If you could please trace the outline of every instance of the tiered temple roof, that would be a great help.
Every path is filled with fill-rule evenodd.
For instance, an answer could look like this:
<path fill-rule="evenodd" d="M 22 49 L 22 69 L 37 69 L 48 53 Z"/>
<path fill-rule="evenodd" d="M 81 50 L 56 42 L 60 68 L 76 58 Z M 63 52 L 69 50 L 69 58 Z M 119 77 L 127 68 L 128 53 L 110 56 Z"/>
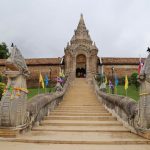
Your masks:
<path fill-rule="evenodd" d="M 80 20 L 76 30 L 75 29 L 75 34 L 73 36 L 71 40 L 71 43 L 73 43 L 77 40 L 85 40 L 91 43 L 92 43 L 92 41 L 88 31 L 86 28 L 85 22 L 84 21 L 82 13 L 80 19 Z"/>

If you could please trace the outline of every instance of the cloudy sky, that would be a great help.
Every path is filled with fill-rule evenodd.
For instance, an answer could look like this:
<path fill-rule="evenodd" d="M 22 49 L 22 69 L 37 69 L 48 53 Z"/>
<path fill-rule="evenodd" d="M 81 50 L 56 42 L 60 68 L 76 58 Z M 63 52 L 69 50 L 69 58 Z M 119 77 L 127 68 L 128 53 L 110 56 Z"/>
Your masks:
<path fill-rule="evenodd" d="M 105 57 L 144 57 L 147 55 L 146 50 L 149 45 L 150 47 L 150 0 L 0 0 L 0 42 L 6 42 L 6 44 L 10 46 L 13 41 L 22 52 L 26 58 L 47 57 L 62 57 L 64 54 L 64 48 L 73 35 L 79 21 L 80 15 L 83 12 L 84 19 L 88 30 L 90 34 L 93 41 L 95 41 L 99 51 L 98 55 Z"/>

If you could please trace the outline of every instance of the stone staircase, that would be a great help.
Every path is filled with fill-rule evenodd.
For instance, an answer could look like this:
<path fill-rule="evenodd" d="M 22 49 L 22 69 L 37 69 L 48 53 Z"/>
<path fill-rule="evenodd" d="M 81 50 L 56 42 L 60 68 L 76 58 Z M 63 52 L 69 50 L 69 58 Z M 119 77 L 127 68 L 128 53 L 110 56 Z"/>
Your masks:
<path fill-rule="evenodd" d="M 30 148 L 31 150 L 36 149 L 48 149 L 50 148 L 54 150 L 62 149 L 67 150 L 73 149 L 84 150 L 94 150 L 103 149 L 107 150 L 111 149 L 119 150 L 134 149 L 138 150 L 139 149 L 146 150 L 150 149 L 150 141 L 132 133 L 119 122 L 117 121 L 116 117 L 112 116 L 103 106 L 97 99 L 95 94 L 92 88 L 86 83 L 86 79 L 76 79 L 68 90 L 64 97 L 64 99 L 58 107 L 54 111 L 50 113 L 50 115 L 45 117 L 40 126 L 34 127 L 32 131 L 26 134 L 16 138 L 10 139 L 9 140 L 10 143 L 6 146 L 13 144 L 17 142 L 16 147 L 18 146 L 22 149 Z M 0 146 L 5 143 L 0 142 Z M 11 146 L 10 149 L 13 150 Z M 6 148 L 9 149 L 9 147 Z"/>

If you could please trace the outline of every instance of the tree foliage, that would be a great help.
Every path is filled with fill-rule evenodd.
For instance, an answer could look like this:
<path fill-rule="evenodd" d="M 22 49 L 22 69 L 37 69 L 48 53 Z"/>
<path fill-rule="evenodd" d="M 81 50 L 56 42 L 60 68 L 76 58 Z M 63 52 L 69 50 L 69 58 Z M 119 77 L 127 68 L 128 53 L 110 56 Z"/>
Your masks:
<path fill-rule="evenodd" d="M 9 51 L 6 44 L 3 42 L 0 44 L 0 59 L 7 59 L 9 56 Z"/>
<path fill-rule="evenodd" d="M 138 73 L 134 72 L 136 73 L 132 73 L 131 77 L 131 81 L 134 86 L 135 84 L 135 86 L 138 90 L 139 85 L 140 85 L 138 81 Z"/>

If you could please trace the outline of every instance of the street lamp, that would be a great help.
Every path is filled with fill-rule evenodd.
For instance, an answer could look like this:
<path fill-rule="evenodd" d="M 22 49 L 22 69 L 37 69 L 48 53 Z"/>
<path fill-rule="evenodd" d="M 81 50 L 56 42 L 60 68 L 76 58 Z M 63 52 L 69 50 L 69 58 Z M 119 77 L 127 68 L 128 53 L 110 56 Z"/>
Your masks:
<path fill-rule="evenodd" d="M 53 69 L 49 68 L 49 76 L 51 82 L 51 76 L 52 70 Z"/>
<path fill-rule="evenodd" d="M 111 69 L 112 71 L 112 94 L 114 94 L 114 67 L 113 65 Z"/>

